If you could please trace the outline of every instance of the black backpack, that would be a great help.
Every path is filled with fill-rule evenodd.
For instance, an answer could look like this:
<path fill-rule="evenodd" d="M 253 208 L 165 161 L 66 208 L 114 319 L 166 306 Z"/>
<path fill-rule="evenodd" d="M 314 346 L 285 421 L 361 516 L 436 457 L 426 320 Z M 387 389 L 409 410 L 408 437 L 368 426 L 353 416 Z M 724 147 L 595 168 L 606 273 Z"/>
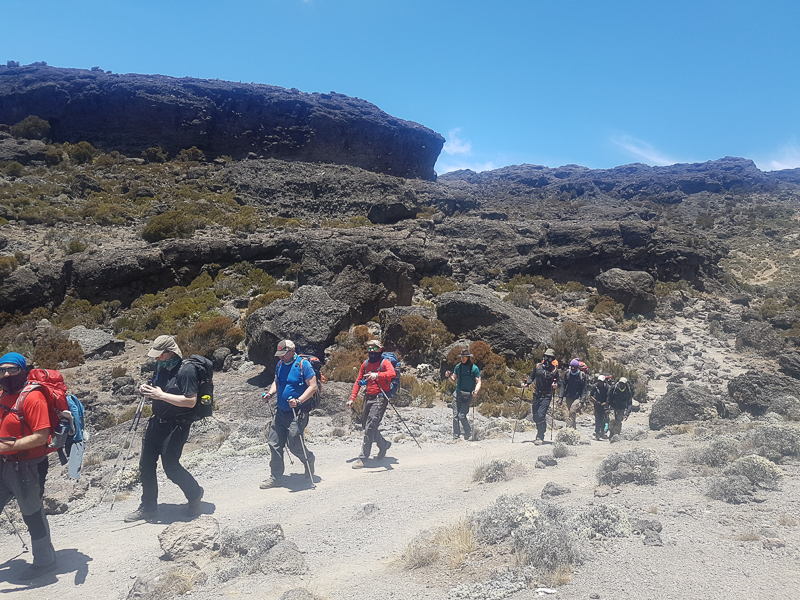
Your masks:
<path fill-rule="evenodd" d="M 214 405 L 213 365 L 212 361 L 205 357 L 200 355 L 193 355 L 182 360 L 182 365 L 191 365 L 195 370 L 198 382 L 197 401 L 189 417 L 191 421 L 198 421 L 212 416 Z"/>

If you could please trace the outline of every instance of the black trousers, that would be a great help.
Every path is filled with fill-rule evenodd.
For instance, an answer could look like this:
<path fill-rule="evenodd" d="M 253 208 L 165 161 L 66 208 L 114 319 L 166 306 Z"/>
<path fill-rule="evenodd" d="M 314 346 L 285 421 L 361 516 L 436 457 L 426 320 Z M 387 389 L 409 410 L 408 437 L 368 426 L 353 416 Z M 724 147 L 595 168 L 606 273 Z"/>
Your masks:
<path fill-rule="evenodd" d="M 608 422 L 608 408 L 595 400 L 594 405 L 595 427 L 595 435 L 604 435 L 606 426 Z"/>
<path fill-rule="evenodd" d="M 143 440 L 140 461 L 140 473 L 142 484 L 142 493 L 141 504 L 144 509 L 149 511 L 157 509 L 158 487 L 156 472 L 158 458 L 161 457 L 162 466 L 168 478 L 181 488 L 188 501 L 196 500 L 201 495 L 201 488 L 195 479 L 179 462 L 185 444 L 188 438 L 191 425 L 189 422 L 163 421 L 151 416 Z"/>
<path fill-rule="evenodd" d="M 537 439 L 544 440 L 545 434 L 547 427 L 546 423 L 547 413 L 551 402 L 552 394 L 550 393 L 535 393 L 533 398 L 532 407 L 532 414 L 537 430 Z"/>
<path fill-rule="evenodd" d="M 296 420 L 291 410 L 287 411 L 276 409 L 275 414 L 268 436 L 268 443 L 270 450 L 270 468 L 271 476 L 276 482 L 280 482 L 285 471 L 284 452 L 285 447 L 304 464 L 306 463 L 301 437 L 309 419 L 308 412 L 298 410 Z M 306 447 L 309 462 L 315 460 L 313 453 Z"/>

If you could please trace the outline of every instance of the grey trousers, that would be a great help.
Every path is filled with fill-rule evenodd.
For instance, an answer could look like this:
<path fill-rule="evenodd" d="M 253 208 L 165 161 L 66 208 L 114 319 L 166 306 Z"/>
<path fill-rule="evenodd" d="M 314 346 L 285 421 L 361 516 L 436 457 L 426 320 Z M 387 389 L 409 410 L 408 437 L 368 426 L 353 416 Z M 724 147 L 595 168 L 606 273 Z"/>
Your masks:
<path fill-rule="evenodd" d="M 453 402 L 453 437 L 456 438 L 460 437 L 460 426 L 463 427 L 464 435 L 465 439 L 469 440 L 471 433 L 470 424 L 468 420 L 468 414 L 470 409 L 472 397 L 472 392 L 458 392 Z"/>
<path fill-rule="evenodd" d="M 275 414 L 268 437 L 268 444 L 270 448 L 270 469 L 272 478 L 277 482 L 281 481 L 285 467 L 283 452 L 284 447 L 288 446 L 289 451 L 297 457 L 304 465 L 306 461 L 300 437 L 308 422 L 308 412 L 298 411 L 296 421 L 291 410 L 285 411 L 276 408 Z M 306 447 L 309 461 L 314 461 L 314 454 Z"/>
<path fill-rule="evenodd" d="M 56 559 L 55 551 L 51 543 L 49 525 L 43 510 L 42 500 L 46 476 L 48 468 L 48 458 L 44 457 L 19 461 L 0 461 L 0 511 L 12 498 L 16 498 L 21 513 L 31 536 L 33 557 L 33 564 L 37 566 L 44 566 L 52 564 Z"/>
<path fill-rule="evenodd" d="M 610 420 L 609 429 L 609 437 L 620 434 L 622 430 L 622 424 L 625 417 L 625 409 L 612 409 L 610 413 L 612 417 Z"/>
<path fill-rule="evenodd" d="M 372 444 L 375 443 L 379 449 L 387 448 L 388 444 L 379 431 L 379 427 L 388 405 L 388 400 L 382 395 L 365 394 L 364 404 L 362 412 L 362 424 L 364 428 L 364 435 L 361 452 L 359 458 L 363 460 L 368 459 L 371 452 Z"/>

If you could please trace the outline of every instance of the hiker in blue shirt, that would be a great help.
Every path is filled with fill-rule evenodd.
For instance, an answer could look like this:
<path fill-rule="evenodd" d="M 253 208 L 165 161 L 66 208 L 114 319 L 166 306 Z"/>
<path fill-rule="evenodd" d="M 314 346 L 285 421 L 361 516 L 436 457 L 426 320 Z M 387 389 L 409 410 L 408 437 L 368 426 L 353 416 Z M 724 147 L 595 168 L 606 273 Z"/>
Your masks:
<path fill-rule="evenodd" d="M 470 425 L 467 417 L 471 403 L 476 397 L 481 388 L 481 376 L 479 368 L 471 360 L 473 356 L 468 349 L 463 349 L 460 355 L 460 364 L 456 365 L 453 372 L 446 371 L 445 376 L 456 383 L 456 392 L 453 404 L 453 439 L 457 440 L 460 436 L 460 426 L 463 426 L 465 440 L 469 440 L 471 435 Z"/>
<path fill-rule="evenodd" d="M 304 443 L 301 437 L 309 419 L 309 411 L 302 408 L 317 391 L 316 373 L 309 360 L 296 355 L 294 343 L 288 339 L 279 343 L 275 356 L 280 358 L 276 367 L 275 378 L 264 398 L 268 402 L 277 393 L 277 406 L 268 437 L 271 457 L 270 463 L 271 476 L 260 484 L 260 489 L 267 489 L 281 485 L 285 467 L 283 454 L 285 446 L 305 465 L 305 478 L 313 480 L 315 456 L 307 448 L 304 454 Z"/>

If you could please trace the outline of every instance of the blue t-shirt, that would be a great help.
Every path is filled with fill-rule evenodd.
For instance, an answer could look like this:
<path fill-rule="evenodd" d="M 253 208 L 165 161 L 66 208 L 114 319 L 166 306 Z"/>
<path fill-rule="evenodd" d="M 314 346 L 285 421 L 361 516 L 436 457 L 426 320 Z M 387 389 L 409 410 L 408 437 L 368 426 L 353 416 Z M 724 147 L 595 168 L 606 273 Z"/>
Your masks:
<path fill-rule="evenodd" d="M 286 364 L 280 359 L 276 367 L 277 403 L 278 408 L 285 411 L 291 411 L 291 406 L 287 403 L 289 398 L 299 399 L 303 392 L 307 389 L 306 380 L 316 377 L 314 369 L 308 360 L 295 356 L 294 362 Z"/>

